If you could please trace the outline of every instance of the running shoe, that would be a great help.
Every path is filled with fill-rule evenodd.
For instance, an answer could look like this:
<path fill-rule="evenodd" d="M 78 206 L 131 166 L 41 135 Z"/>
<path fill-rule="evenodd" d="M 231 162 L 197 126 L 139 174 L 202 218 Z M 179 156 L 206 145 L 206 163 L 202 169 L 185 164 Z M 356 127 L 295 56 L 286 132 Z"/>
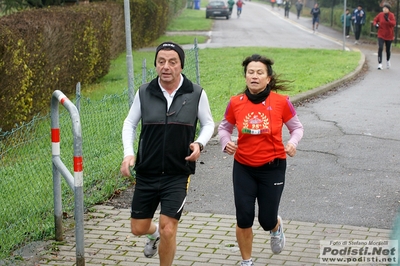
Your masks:
<path fill-rule="evenodd" d="M 251 261 L 245 260 L 242 261 L 240 266 L 254 266 L 254 263 L 250 260 Z"/>
<path fill-rule="evenodd" d="M 151 258 L 157 254 L 159 241 L 160 241 L 160 236 L 154 237 L 151 235 L 146 235 L 147 239 L 146 238 L 146 243 L 144 249 L 144 253 L 145 257 L 150 258 Z"/>
<path fill-rule="evenodd" d="M 285 245 L 285 236 L 283 230 L 283 222 L 280 216 L 278 216 L 280 223 L 278 230 L 275 232 L 270 231 L 271 240 L 270 245 L 271 243 L 271 249 L 274 254 L 278 254 L 281 253 Z"/>
<path fill-rule="evenodd" d="M 390 69 L 391 63 L 390 65 L 390 61 L 387 61 L 387 69 Z"/>
<path fill-rule="evenodd" d="M 382 70 L 382 64 L 378 64 L 378 70 Z"/>

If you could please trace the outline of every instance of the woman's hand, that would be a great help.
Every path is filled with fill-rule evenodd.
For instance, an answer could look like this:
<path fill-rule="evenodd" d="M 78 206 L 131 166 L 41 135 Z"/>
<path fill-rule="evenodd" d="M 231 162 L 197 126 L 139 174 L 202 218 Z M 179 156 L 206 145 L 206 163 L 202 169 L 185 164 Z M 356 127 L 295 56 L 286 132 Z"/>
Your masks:
<path fill-rule="evenodd" d="M 236 143 L 235 145 L 235 142 L 231 141 L 229 142 L 228 142 L 225 148 L 225 152 L 229 154 L 229 155 L 233 155 L 236 151 L 238 147 Z"/>
<path fill-rule="evenodd" d="M 295 156 L 296 152 L 296 148 L 295 145 L 294 145 L 291 143 L 287 143 L 287 145 L 285 147 L 285 152 L 291 157 Z"/>

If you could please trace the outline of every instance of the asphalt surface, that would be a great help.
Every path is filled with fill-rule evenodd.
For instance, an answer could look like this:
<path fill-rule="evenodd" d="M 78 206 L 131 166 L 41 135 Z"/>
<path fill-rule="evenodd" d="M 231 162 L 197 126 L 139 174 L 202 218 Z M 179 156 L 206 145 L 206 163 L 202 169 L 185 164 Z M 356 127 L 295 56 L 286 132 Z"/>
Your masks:
<path fill-rule="evenodd" d="M 354 37 L 347 38 L 344 46 L 342 33 L 320 25 L 316 35 L 311 32 L 311 21 L 308 17 L 297 19 L 292 12 L 289 19 L 283 17 L 283 10 L 272 10 L 270 6 L 246 1 L 242 15 L 237 19 L 234 14 L 231 19 L 215 19 L 213 32 L 208 33 L 211 37 L 210 42 L 199 47 L 204 48 L 231 46 L 246 46 L 299 47 L 337 49 L 358 49 L 364 54 L 365 66 L 361 60 L 359 69 L 344 80 L 338 82 L 330 92 L 326 93 L 331 87 L 314 89 L 313 100 L 291 99 L 295 102 L 300 102 L 297 107 L 298 115 L 305 128 L 305 133 L 294 158 L 288 158 L 286 182 L 279 214 L 285 219 L 309 222 L 341 224 L 382 228 L 391 228 L 399 207 L 399 183 L 400 171 L 399 156 L 400 126 L 397 122 L 400 102 L 400 86 L 398 80 L 400 65 L 400 57 L 398 53 L 392 54 L 392 69 L 377 70 L 377 45 L 363 39 L 360 45 L 353 45 Z M 206 147 L 197 167 L 197 174 L 192 177 L 186 211 L 229 214 L 234 214 L 234 209 L 231 178 L 232 164 L 232 157 L 222 153 L 216 136 Z"/>

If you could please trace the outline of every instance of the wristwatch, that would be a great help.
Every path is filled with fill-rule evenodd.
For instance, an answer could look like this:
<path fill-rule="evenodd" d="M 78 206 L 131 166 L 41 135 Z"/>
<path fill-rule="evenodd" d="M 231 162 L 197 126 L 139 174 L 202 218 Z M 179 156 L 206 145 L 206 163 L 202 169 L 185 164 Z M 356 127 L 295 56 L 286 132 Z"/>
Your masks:
<path fill-rule="evenodd" d="M 200 151 L 203 151 L 204 148 L 203 144 L 202 144 L 199 142 L 194 142 L 199 145 Z"/>

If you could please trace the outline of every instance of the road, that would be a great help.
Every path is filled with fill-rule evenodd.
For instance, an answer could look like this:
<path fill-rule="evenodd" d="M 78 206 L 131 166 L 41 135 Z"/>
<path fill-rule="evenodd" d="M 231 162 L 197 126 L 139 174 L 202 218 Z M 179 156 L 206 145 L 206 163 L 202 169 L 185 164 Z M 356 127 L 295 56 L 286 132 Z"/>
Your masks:
<path fill-rule="evenodd" d="M 256 46 L 271 47 L 294 48 L 314 48 L 343 49 L 342 45 L 322 36 L 317 37 L 318 34 L 313 34 L 311 28 L 311 24 L 307 27 L 292 20 L 283 17 L 283 8 L 279 13 L 276 7 L 273 12 L 270 6 L 262 4 L 250 2 L 246 2 L 243 8 L 243 12 L 238 19 L 235 13 L 235 8 L 230 20 L 219 18 L 215 18 L 214 26 L 211 35 L 211 42 L 206 44 L 199 44 L 200 47 L 216 48 L 230 46 Z"/>
<path fill-rule="evenodd" d="M 291 220 L 331 224 L 341 224 L 390 229 L 399 207 L 399 188 L 400 166 L 399 162 L 400 126 L 398 122 L 400 102 L 400 86 L 398 80 L 400 61 L 399 53 L 392 54 L 392 69 L 377 70 L 376 47 L 368 45 L 348 46 L 352 49 L 357 48 L 364 53 L 366 60 L 366 72 L 357 79 L 313 100 L 300 104 L 297 108 L 298 115 L 305 128 L 305 135 L 299 146 L 296 157 L 288 159 L 288 164 L 285 188 L 281 201 L 280 214 L 285 220 Z M 246 1 L 241 18 L 233 16 L 230 20 L 222 19 L 215 19 L 211 41 L 201 47 L 247 46 L 260 46 L 294 48 L 310 48 L 343 49 L 339 33 L 322 26 L 316 35 L 311 32 L 311 20 L 306 18 L 296 19 L 294 13 L 289 14 L 294 18 L 287 19 L 283 18 L 283 9 L 278 13 L 269 6 Z M 206 147 L 191 183 L 186 210 L 189 211 L 234 214 L 234 210 L 231 177 L 232 157 L 222 153 L 216 137 Z M 284 128 L 286 140 L 287 133 Z"/>

